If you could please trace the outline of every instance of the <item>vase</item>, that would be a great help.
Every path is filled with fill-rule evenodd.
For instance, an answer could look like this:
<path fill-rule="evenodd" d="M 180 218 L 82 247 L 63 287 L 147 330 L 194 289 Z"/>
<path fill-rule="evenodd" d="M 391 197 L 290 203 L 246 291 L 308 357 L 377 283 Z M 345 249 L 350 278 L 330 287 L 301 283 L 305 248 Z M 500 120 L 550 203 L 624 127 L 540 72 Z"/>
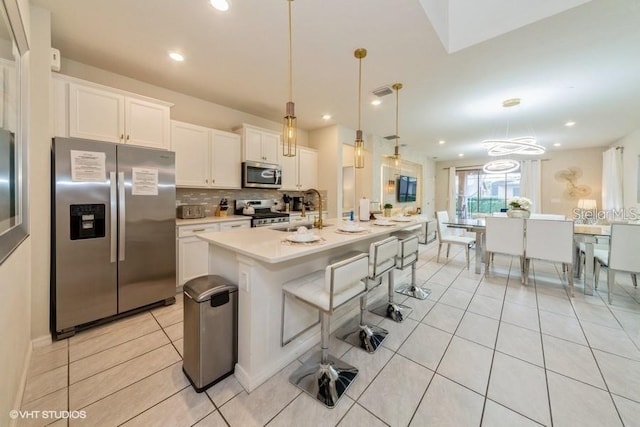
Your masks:
<path fill-rule="evenodd" d="M 529 218 L 531 214 L 532 213 L 528 210 L 522 209 L 509 209 L 507 212 L 507 216 L 513 218 Z"/>
<path fill-rule="evenodd" d="M 391 208 L 385 208 L 384 211 L 384 217 L 391 217 Z"/>

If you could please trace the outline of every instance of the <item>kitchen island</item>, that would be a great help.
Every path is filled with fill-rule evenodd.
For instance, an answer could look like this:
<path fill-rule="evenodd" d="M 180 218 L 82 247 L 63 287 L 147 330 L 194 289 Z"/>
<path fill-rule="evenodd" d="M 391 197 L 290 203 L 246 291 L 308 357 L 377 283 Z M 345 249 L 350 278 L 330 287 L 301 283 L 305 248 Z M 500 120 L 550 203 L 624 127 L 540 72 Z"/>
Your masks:
<path fill-rule="evenodd" d="M 320 341 L 320 330 L 319 325 L 310 329 L 284 346 L 280 345 L 318 321 L 318 311 L 293 299 L 283 299 L 282 284 L 293 279 L 324 268 L 335 258 L 354 250 L 367 252 L 371 243 L 384 238 L 392 232 L 409 228 L 419 228 L 427 219 L 423 217 L 415 216 L 404 222 L 396 222 L 391 226 L 378 226 L 368 222 L 359 224 L 366 230 L 360 233 L 340 232 L 340 220 L 326 220 L 325 228 L 310 230 L 321 239 L 313 243 L 293 243 L 286 240 L 289 233 L 269 228 L 255 228 L 219 233 L 203 233 L 198 236 L 209 243 L 209 274 L 219 275 L 239 285 L 238 325 L 238 362 L 235 369 L 235 376 L 247 391 L 251 391 Z M 332 331 L 357 314 L 358 308 L 357 299 L 335 311 L 331 321 Z M 377 291 L 385 294 L 387 286 L 380 286 Z M 286 318 L 283 318 L 283 304 L 286 304 Z"/>

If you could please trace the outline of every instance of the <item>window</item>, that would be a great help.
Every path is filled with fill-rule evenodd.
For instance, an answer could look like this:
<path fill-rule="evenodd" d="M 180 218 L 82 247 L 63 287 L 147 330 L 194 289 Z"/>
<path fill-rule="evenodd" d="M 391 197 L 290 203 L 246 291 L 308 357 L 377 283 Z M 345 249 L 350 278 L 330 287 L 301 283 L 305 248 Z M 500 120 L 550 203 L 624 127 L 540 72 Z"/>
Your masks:
<path fill-rule="evenodd" d="M 507 201 L 511 198 L 520 195 L 520 172 L 505 174 L 488 174 L 483 172 L 482 169 L 474 169 L 470 170 L 456 170 L 456 177 L 457 198 L 456 207 L 456 215 L 460 218 L 471 218 L 478 214 L 489 214 L 500 211 L 507 208 Z"/>

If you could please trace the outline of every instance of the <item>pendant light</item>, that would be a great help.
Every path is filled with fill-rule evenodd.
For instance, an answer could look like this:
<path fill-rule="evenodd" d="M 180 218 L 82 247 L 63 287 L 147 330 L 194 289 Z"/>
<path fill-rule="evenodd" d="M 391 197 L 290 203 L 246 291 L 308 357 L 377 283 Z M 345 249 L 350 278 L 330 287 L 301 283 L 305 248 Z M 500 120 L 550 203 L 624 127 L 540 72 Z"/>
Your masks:
<path fill-rule="evenodd" d="M 354 164 L 355 168 L 364 168 L 364 154 L 365 156 L 364 148 L 363 133 L 361 129 L 361 110 L 362 74 L 361 62 L 363 58 L 365 58 L 367 54 L 367 50 L 363 48 L 359 48 L 354 51 L 354 55 L 358 60 L 358 99 L 358 128 L 356 131 L 356 135 L 354 143 Z"/>
<path fill-rule="evenodd" d="M 292 4 L 293 0 L 288 0 L 288 14 L 289 36 L 289 55 L 288 59 L 289 63 L 289 100 L 286 104 L 286 113 L 284 117 L 283 128 L 283 156 L 288 157 L 292 157 L 296 156 L 297 148 L 297 122 L 295 114 L 295 106 L 293 100 L 293 75 L 292 71 L 293 67 L 292 62 Z"/>

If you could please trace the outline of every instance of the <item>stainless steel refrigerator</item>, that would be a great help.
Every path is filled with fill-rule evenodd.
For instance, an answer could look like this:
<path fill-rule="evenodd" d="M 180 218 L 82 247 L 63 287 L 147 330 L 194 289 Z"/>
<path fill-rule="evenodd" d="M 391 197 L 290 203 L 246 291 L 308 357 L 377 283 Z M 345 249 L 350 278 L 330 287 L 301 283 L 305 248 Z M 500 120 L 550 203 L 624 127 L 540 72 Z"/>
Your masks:
<path fill-rule="evenodd" d="M 76 330 L 108 318 L 155 303 L 163 302 L 169 304 L 175 301 L 176 274 L 175 269 L 175 183 L 174 171 L 175 157 L 174 152 L 72 138 L 54 138 L 52 152 L 52 209 L 51 316 L 52 332 L 56 338 L 63 338 L 74 334 Z"/>

